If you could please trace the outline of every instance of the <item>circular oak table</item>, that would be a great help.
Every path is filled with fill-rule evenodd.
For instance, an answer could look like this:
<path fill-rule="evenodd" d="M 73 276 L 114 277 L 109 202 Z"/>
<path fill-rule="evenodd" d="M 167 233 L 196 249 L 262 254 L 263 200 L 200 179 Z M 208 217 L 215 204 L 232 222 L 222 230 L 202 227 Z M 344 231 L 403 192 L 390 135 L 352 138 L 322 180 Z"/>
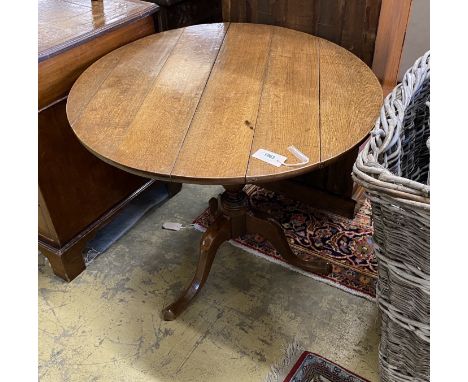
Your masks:
<path fill-rule="evenodd" d="M 219 23 L 193 26 L 148 36 L 115 50 L 94 63 L 79 78 L 68 95 L 67 114 L 72 129 L 85 147 L 104 161 L 131 173 L 172 182 L 223 185 L 226 192 L 208 202 L 215 221 L 201 237 L 199 261 L 193 281 L 179 299 L 162 311 L 166 320 L 174 319 L 183 311 L 205 283 L 218 247 L 225 241 L 249 233 L 258 233 L 271 242 L 286 261 L 293 265 L 322 274 L 331 273 L 331 265 L 321 260 L 303 261 L 292 252 L 280 225 L 264 213 L 250 209 L 244 184 L 269 182 L 298 175 L 322 166 L 359 144 L 372 128 L 382 102 L 382 89 L 375 76 L 365 64 L 350 52 L 328 41 L 300 32 L 268 25 L 232 23 Z M 251 157 L 259 149 L 265 149 L 288 157 L 286 163 L 299 162 L 286 149 L 293 144 L 310 159 L 306 165 L 294 167 L 277 167 Z"/>

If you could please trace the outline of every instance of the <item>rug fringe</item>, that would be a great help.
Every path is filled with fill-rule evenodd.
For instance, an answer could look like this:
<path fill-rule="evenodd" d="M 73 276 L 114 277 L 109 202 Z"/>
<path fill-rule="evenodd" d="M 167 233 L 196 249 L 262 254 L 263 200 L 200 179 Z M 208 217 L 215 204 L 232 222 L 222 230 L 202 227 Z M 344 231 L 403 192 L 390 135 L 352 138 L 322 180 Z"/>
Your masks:
<path fill-rule="evenodd" d="M 337 288 L 345 291 L 358 297 L 364 298 L 372 302 L 376 302 L 376 298 L 355 290 L 334 282 L 322 277 L 315 275 L 300 268 L 294 266 L 272 257 L 266 255 L 261 252 L 239 243 L 233 240 L 229 240 L 229 243 L 234 246 L 244 250 L 247 252 L 271 262 L 279 265 L 313 279 L 326 284 Z M 206 228 L 196 223 L 192 226 L 199 231 L 204 232 L 206 231 Z"/>
<path fill-rule="evenodd" d="M 282 382 L 303 352 L 305 351 L 305 348 L 297 338 L 294 338 L 293 342 L 291 343 L 283 350 L 284 354 L 283 358 L 278 361 L 272 365 L 269 373 L 263 382 Z"/>

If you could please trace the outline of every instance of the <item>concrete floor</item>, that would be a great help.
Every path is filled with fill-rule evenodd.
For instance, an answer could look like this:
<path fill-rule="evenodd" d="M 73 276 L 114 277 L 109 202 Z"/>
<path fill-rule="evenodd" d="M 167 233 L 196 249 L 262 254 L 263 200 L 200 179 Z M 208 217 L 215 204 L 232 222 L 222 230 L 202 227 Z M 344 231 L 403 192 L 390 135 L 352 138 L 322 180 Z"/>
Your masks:
<path fill-rule="evenodd" d="M 162 322 L 161 309 L 173 300 L 192 278 L 198 255 L 197 251 L 200 233 L 191 229 L 174 232 L 160 229 L 164 221 L 189 223 L 206 207 L 208 199 L 219 192 L 222 188 L 185 185 L 180 193 L 161 207 L 150 212 L 128 233 L 95 261 L 77 278 L 69 284 L 54 276 L 48 265 L 39 267 L 39 373 L 41 381 L 141 381 L 182 382 L 263 381 L 271 365 L 282 357 L 282 349 L 296 337 L 310 350 L 326 357 L 372 381 L 377 381 L 378 326 L 377 309 L 373 303 L 256 257 L 226 243 L 220 248 L 207 283 L 193 305 L 174 322 Z"/>

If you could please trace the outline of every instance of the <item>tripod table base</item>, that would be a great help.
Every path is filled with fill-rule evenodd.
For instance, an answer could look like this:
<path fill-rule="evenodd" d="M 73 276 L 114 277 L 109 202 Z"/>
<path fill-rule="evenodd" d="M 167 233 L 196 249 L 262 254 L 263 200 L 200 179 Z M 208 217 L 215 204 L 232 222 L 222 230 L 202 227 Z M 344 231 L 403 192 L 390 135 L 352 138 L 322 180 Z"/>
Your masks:
<path fill-rule="evenodd" d="M 224 186 L 225 191 L 218 199 L 212 198 L 209 203 L 211 212 L 215 218 L 213 224 L 210 225 L 201 238 L 199 260 L 194 278 L 183 294 L 173 303 L 163 310 L 164 320 L 173 320 L 183 312 L 201 289 L 206 281 L 219 246 L 224 242 L 238 237 L 248 233 L 254 233 L 259 234 L 269 241 L 288 263 L 306 270 L 325 275 L 331 273 L 331 265 L 323 260 L 305 261 L 296 256 L 292 251 L 280 224 L 263 212 L 249 209 L 248 196 L 243 190 L 243 184 L 234 186 Z"/>

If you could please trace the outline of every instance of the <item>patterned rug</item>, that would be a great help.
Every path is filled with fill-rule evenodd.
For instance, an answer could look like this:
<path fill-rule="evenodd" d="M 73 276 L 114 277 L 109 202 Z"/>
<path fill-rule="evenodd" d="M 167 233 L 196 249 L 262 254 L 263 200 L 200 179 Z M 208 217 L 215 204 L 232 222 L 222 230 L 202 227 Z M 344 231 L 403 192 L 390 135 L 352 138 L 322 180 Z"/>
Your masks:
<path fill-rule="evenodd" d="M 354 219 L 349 219 L 310 207 L 300 202 L 289 199 L 283 196 L 256 186 L 249 186 L 246 190 L 252 205 L 256 208 L 267 212 L 282 225 L 291 247 L 296 254 L 305 260 L 317 257 L 325 259 L 333 265 L 333 272 L 327 276 L 318 275 L 287 264 L 270 244 L 259 235 L 249 235 L 230 241 L 233 245 L 237 246 L 253 254 L 274 262 L 305 275 L 345 290 L 356 295 L 373 300 L 375 296 L 375 286 L 377 278 L 377 266 L 371 237 L 372 233 L 370 204 L 367 200 L 357 213 Z M 208 208 L 194 221 L 195 227 L 203 231 L 209 225 L 211 218 Z"/>
<path fill-rule="evenodd" d="M 317 354 L 308 351 L 304 351 L 282 382 L 369 382 L 368 380 L 361 377 L 323 357 Z"/>
<path fill-rule="evenodd" d="M 265 382 L 369 382 L 368 380 L 361 377 L 341 366 L 320 355 L 305 350 L 302 343 L 295 338 L 284 350 L 284 356 L 272 366 L 270 372 L 265 378 Z"/>

